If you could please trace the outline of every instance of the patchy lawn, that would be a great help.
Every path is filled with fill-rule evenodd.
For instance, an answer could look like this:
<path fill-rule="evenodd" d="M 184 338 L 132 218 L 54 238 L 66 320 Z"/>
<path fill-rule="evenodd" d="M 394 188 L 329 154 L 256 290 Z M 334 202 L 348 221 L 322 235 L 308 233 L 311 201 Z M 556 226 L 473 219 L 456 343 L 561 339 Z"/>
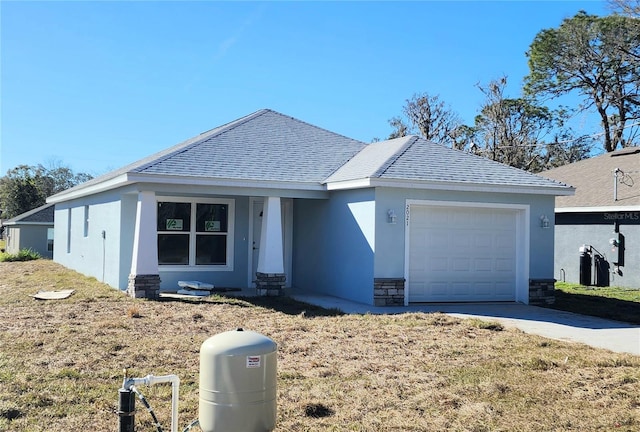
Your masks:
<path fill-rule="evenodd" d="M 92 279 L 67 270 L 48 260 L 0 264 L 0 431 L 117 431 L 117 418 L 114 412 L 125 366 L 131 376 L 177 374 L 180 378 L 180 430 L 198 416 L 199 347 L 206 338 L 240 326 L 270 336 L 278 345 L 278 431 L 640 431 L 640 358 L 542 338 L 477 320 L 461 320 L 441 314 L 410 313 L 395 315 L 344 315 L 283 298 L 237 299 L 213 297 L 201 302 L 155 301 L 132 299 Z M 170 385 L 140 386 L 166 431 L 170 424 Z M 38 290 L 76 289 L 70 299 L 40 302 L 28 296 Z M 136 422 L 138 432 L 155 430 L 145 408 L 138 402 Z"/>
<path fill-rule="evenodd" d="M 556 299 L 555 304 L 546 306 L 550 308 L 584 314 L 636 324 L 640 324 L 640 289 L 633 289 L 617 287 L 588 287 L 576 284 L 557 282 L 555 286 L 556 290 Z"/>

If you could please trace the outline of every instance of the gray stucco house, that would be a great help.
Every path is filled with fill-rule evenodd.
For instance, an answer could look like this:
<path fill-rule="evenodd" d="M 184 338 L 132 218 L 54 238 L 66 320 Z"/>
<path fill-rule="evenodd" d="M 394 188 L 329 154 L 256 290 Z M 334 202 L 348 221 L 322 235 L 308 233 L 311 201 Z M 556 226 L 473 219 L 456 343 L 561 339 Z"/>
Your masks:
<path fill-rule="evenodd" d="M 543 176 L 572 185 L 577 189 L 574 196 L 560 196 L 556 199 L 555 220 L 555 276 L 558 280 L 595 286 L 617 286 L 633 288 L 640 288 L 640 147 L 629 147 L 544 172 Z"/>
<path fill-rule="evenodd" d="M 47 258 L 53 258 L 54 234 L 54 204 L 46 204 L 10 219 L 3 221 L 3 225 L 5 229 L 4 235 L 6 240 L 6 252 L 13 254 L 17 253 L 22 249 L 30 249 Z"/>
<path fill-rule="evenodd" d="M 180 280 L 197 280 L 220 287 L 255 288 L 262 295 L 303 292 L 321 293 L 373 305 L 404 305 L 421 302 L 496 301 L 538 302 L 548 300 L 553 291 L 553 225 L 540 222 L 553 219 L 554 197 L 573 194 L 572 187 L 412 136 L 368 144 L 336 134 L 271 110 L 261 110 L 201 134 L 182 143 L 49 198 L 48 202 L 55 205 L 55 261 L 137 296 L 156 297 L 159 291 L 176 291 Z"/>

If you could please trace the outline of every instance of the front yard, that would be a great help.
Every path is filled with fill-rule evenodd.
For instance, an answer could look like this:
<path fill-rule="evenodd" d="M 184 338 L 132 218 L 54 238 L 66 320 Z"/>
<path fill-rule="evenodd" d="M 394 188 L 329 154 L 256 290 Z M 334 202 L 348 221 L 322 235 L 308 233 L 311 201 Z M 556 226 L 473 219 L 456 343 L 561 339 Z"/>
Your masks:
<path fill-rule="evenodd" d="M 237 327 L 259 331 L 278 343 L 278 431 L 635 431 L 640 430 L 640 358 L 537 337 L 477 320 L 461 320 L 441 314 L 345 315 L 285 299 L 235 299 L 213 297 L 201 302 L 151 301 L 128 298 L 117 291 L 46 260 L 0 263 L 0 431 L 117 431 L 116 404 L 125 366 L 131 376 L 175 374 L 181 378 L 179 421 L 180 430 L 198 416 L 199 347 L 206 338 Z M 170 423 L 170 385 L 140 386 L 167 431 Z M 38 301 L 28 296 L 40 290 L 71 289 L 77 290 L 68 300 Z M 155 431 L 149 415 L 139 402 L 136 419 L 137 431 Z"/>

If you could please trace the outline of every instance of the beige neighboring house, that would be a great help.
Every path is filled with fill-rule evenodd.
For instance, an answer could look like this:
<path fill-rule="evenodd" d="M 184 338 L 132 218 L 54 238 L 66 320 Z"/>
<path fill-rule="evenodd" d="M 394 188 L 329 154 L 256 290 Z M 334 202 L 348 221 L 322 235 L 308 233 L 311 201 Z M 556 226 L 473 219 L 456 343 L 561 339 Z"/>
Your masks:
<path fill-rule="evenodd" d="M 640 288 L 640 147 L 628 147 L 623 149 L 567 165 L 541 173 L 542 176 L 574 186 L 576 190 L 574 196 L 557 196 L 555 210 L 555 279 L 595 286 L 616 286 Z"/>
<path fill-rule="evenodd" d="M 4 235 L 6 240 L 6 252 L 14 254 L 18 252 L 22 249 L 30 249 L 47 258 L 52 258 L 53 254 L 54 204 L 47 204 L 2 222 L 5 229 Z"/>

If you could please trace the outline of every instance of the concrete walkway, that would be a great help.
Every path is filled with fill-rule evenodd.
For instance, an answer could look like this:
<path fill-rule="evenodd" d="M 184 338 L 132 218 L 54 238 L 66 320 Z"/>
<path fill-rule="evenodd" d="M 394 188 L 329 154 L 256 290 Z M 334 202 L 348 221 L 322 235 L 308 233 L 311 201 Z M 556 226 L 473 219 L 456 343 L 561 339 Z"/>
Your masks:
<path fill-rule="evenodd" d="M 507 327 L 516 327 L 524 332 L 562 341 L 576 342 L 621 353 L 640 355 L 640 326 L 567 312 L 515 303 L 448 304 L 434 304 L 412 305 L 405 307 L 377 307 L 328 296 L 299 294 L 291 296 L 297 300 L 327 308 L 334 308 L 350 314 L 391 314 L 411 312 L 442 312 L 460 318 L 477 318 L 489 321 L 497 321 Z"/>

